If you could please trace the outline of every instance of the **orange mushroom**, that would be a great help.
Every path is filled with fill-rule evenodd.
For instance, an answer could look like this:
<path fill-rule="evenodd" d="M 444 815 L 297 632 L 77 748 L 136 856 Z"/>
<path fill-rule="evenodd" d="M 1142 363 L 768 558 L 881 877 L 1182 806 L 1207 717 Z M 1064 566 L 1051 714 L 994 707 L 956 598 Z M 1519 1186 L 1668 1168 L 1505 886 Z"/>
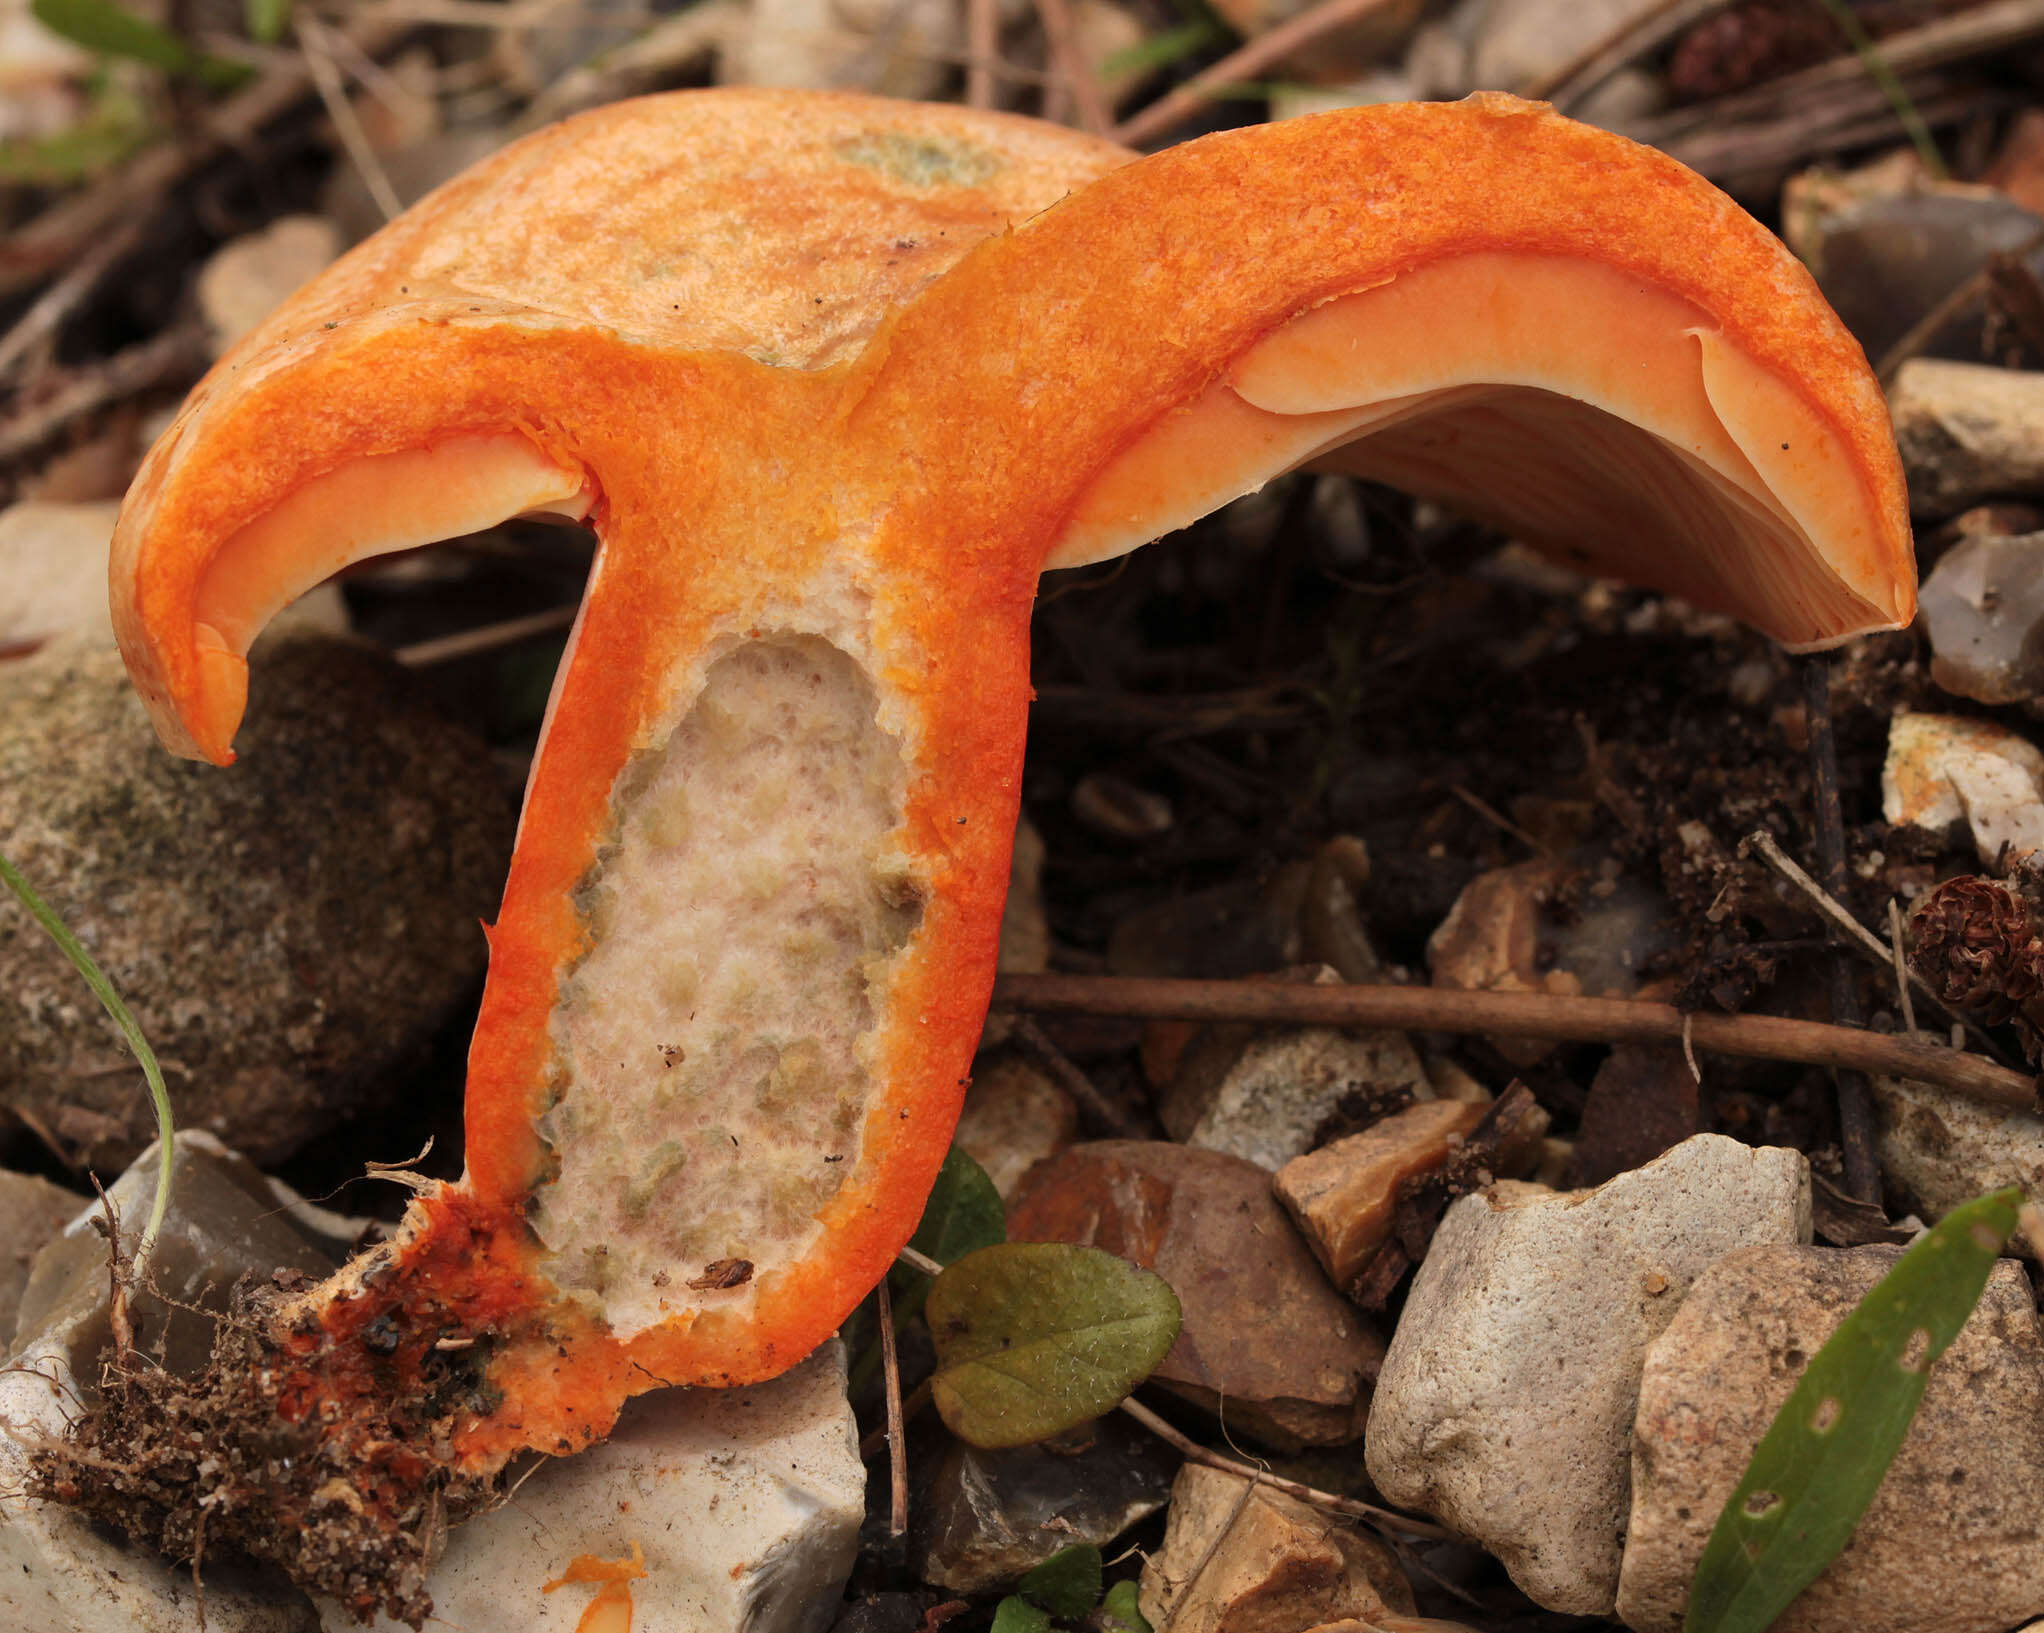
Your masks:
<path fill-rule="evenodd" d="M 1875 380 L 1802 269 L 1731 201 L 1666 157 L 1511 98 L 1363 109 L 1216 135 L 1146 158 L 1020 118 L 839 96 L 723 90 L 611 106 L 519 142 L 409 211 L 291 301 L 211 372 L 142 469 L 115 540 L 114 616 L 132 672 L 170 748 L 225 763 L 244 701 L 247 644 L 278 606 L 346 563 L 535 511 L 589 519 L 601 545 L 534 764 L 469 1066 L 466 1177 L 419 1199 L 399 1240 L 310 1297 L 286 1324 L 308 1400 L 389 1387 L 390 1370 L 349 1362 L 372 1321 L 414 1366 L 438 1337 L 481 1337 L 485 1384 L 452 1425 L 455 1455 L 470 1470 L 605 1434 L 626 1395 L 661 1382 L 735 1383 L 779 1373 L 830 1334 L 906 1241 L 946 1147 L 989 994 L 1023 752 L 1030 607 L 1040 571 L 1123 552 L 1307 461 L 1395 483 L 1501 523 L 1558 558 L 1734 613 L 1798 649 L 1908 622 L 1915 594 L 1902 480 Z"/>

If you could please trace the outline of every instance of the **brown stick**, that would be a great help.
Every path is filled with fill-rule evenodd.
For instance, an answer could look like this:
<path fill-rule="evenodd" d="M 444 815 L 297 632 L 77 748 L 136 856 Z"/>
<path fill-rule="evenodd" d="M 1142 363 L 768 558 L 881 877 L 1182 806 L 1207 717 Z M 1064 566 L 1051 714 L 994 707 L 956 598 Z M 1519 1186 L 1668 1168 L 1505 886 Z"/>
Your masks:
<path fill-rule="evenodd" d="M 1035 0 L 1052 61 L 1075 106 L 1081 127 L 1094 136 L 1107 136 L 1114 126 L 1112 111 L 1096 76 L 1080 48 L 1069 0 Z"/>
<path fill-rule="evenodd" d="M 1147 1407 L 1131 1398 L 1123 1400 L 1119 1409 L 1172 1446 L 1190 1461 L 1247 1479 L 1318 1507 L 1364 1520 L 1372 1525 L 1399 1530 L 1411 1535 L 1438 1540 L 1459 1540 L 1459 1534 L 1431 1522 L 1315 1488 L 1278 1476 L 1200 1445 Z"/>
<path fill-rule="evenodd" d="M 1839 777 L 1830 706 L 1828 659 L 1812 656 L 1803 667 L 1806 718 L 1813 787 L 1813 812 L 1824 888 L 1835 902 L 1847 889 L 1847 853 L 1838 786 Z M 1863 1073 L 1840 1069 L 1833 1071 L 1845 1180 L 1854 1199 L 1878 1205 L 1881 1193 L 1875 1114 L 1870 1090 Z M 1855 1028 L 1865 1020 L 1859 994 L 1840 950 L 1828 961 L 1826 973 L 1832 1021 Z M 1834 949 L 1839 946 L 1839 932 L 1831 932 Z"/>
<path fill-rule="evenodd" d="M 1992 0 L 1986 4 L 1881 39 L 1880 52 L 1891 71 L 1900 77 L 2004 50 L 2044 31 L 2044 0 Z M 1666 147 L 1682 135 L 1707 129 L 1724 130 L 1808 105 L 1814 94 L 1866 82 L 1866 64 L 1856 52 L 1850 52 L 1750 89 L 1673 111 L 1629 128 L 1628 134 L 1652 145 Z"/>
<path fill-rule="evenodd" d="M 908 1492 L 901 1382 L 888 1277 L 883 1274 L 876 1288 L 886 1404 L 891 1488 L 890 1515 L 890 1536 L 898 1538 L 906 1533 Z"/>
<path fill-rule="evenodd" d="M 0 340 L 0 376 L 10 375 L 30 352 L 52 338 L 77 305 L 91 295 L 108 270 L 132 249 L 140 237 L 144 222 L 132 219 L 87 250 L 67 273 L 44 292 Z"/>
<path fill-rule="evenodd" d="M 1394 0 L 1326 0 L 1248 43 L 1191 78 L 1111 131 L 1112 140 L 1135 147 L 1162 135 L 1206 105 L 1219 88 L 1255 78 L 1294 51 L 1335 30 L 1353 24 L 1392 4 Z"/>
<path fill-rule="evenodd" d="M 1156 1019 L 1211 1020 L 1517 1035 L 1562 1041 L 1612 1042 L 1682 1039 L 1686 1025 L 1695 1048 L 1704 1052 L 1852 1069 L 1913 1079 L 1993 1104 L 2034 1112 L 2040 1109 L 2035 1079 L 1970 1054 L 1907 1038 L 1773 1016 L 1687 1013 L 1671 1005 L 1629 1000 L 1420 987 L 1216 982 L 1051 974 L 998 976 L 992 997 L 995 1008 L 1046 1013 L 1108 1014 Z"/>
<path fill-rule="evenodd" d="M 996 85 L 993 63 L 999 49 L 999 25 L 997 0 L 967 0 L 967 68 L 965 89 L 967 106 L 989 110 L 995 106 Z"/>
<path fill-rule="evenodd" d="M 1142 1133 L 1119 1107 L 1109 1100 L 1084 1072 L 1026 1015 L 1016 1022 L 1011 1034 L 1014 1040 L 1082 1106 L 1119 1138 L 1141 1138 Z"/>

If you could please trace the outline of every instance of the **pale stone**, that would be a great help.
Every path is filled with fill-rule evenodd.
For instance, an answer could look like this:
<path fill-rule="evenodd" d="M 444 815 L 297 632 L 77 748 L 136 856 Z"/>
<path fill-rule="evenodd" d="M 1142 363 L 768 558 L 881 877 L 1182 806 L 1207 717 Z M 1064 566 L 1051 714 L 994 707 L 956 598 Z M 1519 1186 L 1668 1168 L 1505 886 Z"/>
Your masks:
<path fill-rule="evenodd" d="M 117 501 L 69 504 L 29 500 L 0 511 L 0 582 L 7 584 L 7 594 L 0 598 L 0 647 L 41 640 L 63 631 L 73 631 L 101 646 L 113 646 L 107 583 L 108 551 L 119 509 Z"/>
<path fill-rule="evenodd" d="M 942 87 L 962 41 L 962 15 L 946 0 L 755 0 L 749 27 L 734 49 L 720 60 L 720 78 L 727 83 L 809 89 L 860 90 L 904 98 L 928 97 Z"/>
<path fill-rule="evenodd" d="M 1173 1633 L 1267 1633 L 1347 1617 L 1374 1619 L 1383 1613 L 1410 1614 L 1414 1608 L 1410 1589 L 1389 1550 L 1332 1515 L 1241 1476 L 1189 1462 L 1174 1481 L 1164 1546 L 1146 1561 L 1140 1581 L 1139 1607 L 1153 1627 L 1169 1626 Z"/>
<path fill-rule="evenodd" d="M 1496 1554 L 1522 1589 L 1546 1607 L 1582 1615 L 1607 1615 L 1614 1605 L 1629 1487 L 1629 1437 L 1646 1346 L 1664 1328 L 1689 1285 L 1718 1256 L 1749 1244 L 1808 1242 L 1811 1231 L 1811 1184 L 1802 1154 L 1704 1134 L 1590 1191 L 1559 1194 L 1510 1182 L 1464 1198 L 1449 1210 L 1415 1279 L 1373 1399 L 1366 1453 L 1369 1473 L 1391 1502 L 1432 1513 Z"/>
<path fill-rule="evenodd" d="M 2006 849 L 2010 858 L 2044 848 L 2044 754 L 2025 739 L 1994 723 L 1968 718 L 1914 713 L 1899 715 L 1891 722 L 1882 779 L 1884 820 L 1937 832 L 1964 817 L 1983 865 L 1996 865 Z"/>
<path fill-rule="evenodd" d="M 1274 1177 L 1274 1188 L 1336 1286 L 1348 1287 L 1391 1233 L 1400 1188 L 1406 1180 L 1440 1167 L 1483 1119 L 1487 1106 L 1456 1100 L 1422 1101 L 1375 1123 L 1369 1129 L 1287 1162 Z"/>
<path fill-rule="evenodd" d="M 1933 1365 L 1921 1407 L 1879 1491 L 1836 1560 L 1773 1624 L 1774 1633 L 1995 1633 L 2044 1612 L 2044 1533 L 2037 1527 L 2032 1487 L 2044 1457 L 2044 1422 L 2035 1409 L 2044 1387 L 2044 1341 L 2022 1269 L 2007 1259 L 1997 1265 L 1979 1305 L 1951 1348 Z M 1751 1247 L 1727 1256 L 1705 1272 L 1646 1358 L 1634 1442 L 1632 1503 L 1618 1611 L 1638 1633 L 1677 1633 L 1691 1578 L 1717 1516 L 1806 1363 L 1903 1251 L 1883 1245 L 1847 1250 L 1777 1245 Z"/>
<path fill-rule="evenodd" d="M 865 1498 L 854 1419 L 846 1397 L 844 1347 L 834 1339 L 801 1365 L 771 1382 L 731 1389 L 676 1389 L 654 1392 L 629 1403 L 609 1439 L 573 1457 L 549 1461 L 519 1486 L 515 1499 L 456 1528 L 427 1580 L 436 1623 L 472 1633 L 572 1633 L 591 1598 L 586 1586 L 544 1591 L 581 1554 L 616 1560 L 642 1548 L 646 1575 L 630 1584 L 634 1627 L 717 1630 L 721 1633 L 820 1633 L 831 1624 L 854 1560 Z M 326 1633 L 353 1633 L 360 1627 L 336 1603 L 320 1605 Z M 373 1628 L 392 1633 L 401 1625 L 378 1619 Z"/>
<path fill-rule="evenodd" d="M 975 1067 L 961 1116 L 954 1132 L 954 1141 L 985 1170 L 1004 1201 L 1032 1165 L 1069 1147 L 1077 1137 L 1078 1111 L 1071 1097 L 1030 1060 L 1004 1054 Z"/>
<path fill-rule="evenodd" d="M 1541 91 L 1551 78 L 1622 29 L 1654 9 L 1661 0 L 1489 0 L 1470 46 L 1474 88 L 1520 92 Z"/>
<path fill-rule="evenodd" d="M 1912 508 L 1922 515 L 1950 515 L 1985 497 L 2044 493 L 2044 373 L 1917 357 L 1902 365 L 1890 393 L 1890 410 L 1908 481 Z"/>
<path fill-rule="evenodd" d="M 339 229 L 325 217 L 310 215 L 283 216 L 260 231 L 238 238 L 216 250 L 199 273 L 195 290 L 201 313 L 207 323 L 213 356 L 218 357 L 258 325 L 281 303 L 329 265 L 341 252 Z"/>
<path fill-rule="evenodd" d="M 1870 1079 L 1877 1114 L 1879 1158 L 1882 1172 L 1925 1218 L 1935 1221 L 1959 1205 L 1999 1186 L 2019 1182 L 2033 1202 L 2044 1202 L 2044 1118 L 2034 1113 L 1984 1104 L 1919 1081 L 1877 1076 Z M 2044 1247 L 2020 1232 L 2012 1244 L 2035 1256 L 2044 1254 Z"/>

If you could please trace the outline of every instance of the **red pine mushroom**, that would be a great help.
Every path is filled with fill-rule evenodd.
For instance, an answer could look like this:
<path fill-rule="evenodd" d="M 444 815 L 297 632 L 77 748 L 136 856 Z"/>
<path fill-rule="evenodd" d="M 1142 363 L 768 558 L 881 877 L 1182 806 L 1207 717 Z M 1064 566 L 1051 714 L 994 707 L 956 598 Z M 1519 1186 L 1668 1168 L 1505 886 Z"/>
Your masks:
<path fill-rule="evenodd" d="M 908 1238 L 947 1144 L 989 992 L 1023 750 L 1030 607 L 1040 571 L 1120 553 L 1308 460 L 1395 483 L 1503 524 L 1557 558 L 1734 613 L 1798 649 L 1907 622 L 1915 594 L 1902 482 L 1881 396 L 1860 351 L 1780 244 L 1704 181 L 1661 155 L 1507 97 L 1362 109 L 1215 135 L 1147 158 L 1019 118 L 837 95 L 686 91 L 605 108 L 524 140 L 430 197 L 336 265 L 216 366 L 150 456 L 122 516 L 112 582 L 122 650 L 170 748 L 225 763 L 243 706 L 248 642 L 285 601 L 346 563 L 536 511 L 589 518 L 601 545 L 534 766 L 469 1066 L 466 1177 L 417 1201 L 400 1242 L 309 1297 L 286 1330 L 321 1401 L 389 1386 L 358 1354 L 369 1322 L 393 1323 L 412 1366 L 448 1333 L 487 1338 L 486 1384 L 451 1428 L 467 1468 L 602 1436 L 626 1396 L 660 1382 L 737 1383 L 782 1371 L 830 1334 Z"/>

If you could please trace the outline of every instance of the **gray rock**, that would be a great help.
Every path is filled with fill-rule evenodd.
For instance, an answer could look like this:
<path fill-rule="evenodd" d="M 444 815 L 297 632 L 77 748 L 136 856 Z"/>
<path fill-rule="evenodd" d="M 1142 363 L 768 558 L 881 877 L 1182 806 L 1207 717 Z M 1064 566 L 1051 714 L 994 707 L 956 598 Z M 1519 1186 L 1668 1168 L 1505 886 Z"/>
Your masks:
<path fill-rule="evenodd" d="M 1774 1633 L 1996 1633 L 2044 1611 L 2044 1545 L 2032 1494 L 2037 1469 L 2044 1464 L 2044 1423 L 2035 1406 L 2044 1386 L 2044 1341 L 2021 1267 L 2003 1260 L 1967 1326 L 1932 1369 L 1921 1408 L 1884 1482 L 1843 1552 L 1774 1624 Z M 1618 1611 L 1638 1633 L 1674 1633 L 1681 1625 L 1689 1582 L 1711 1528 L 1759 1440 L 1807 1362 L 1849 1310 L 1893 1264 L 1901 1249 L 1877 1246 L 1843 1250 L 1778 1245 L 1751 1247 L 1724 1257 L 1701 1277 L 1669 1327 L 1648 1352 L 1635 1435 L 1633 1497 Z"/>
<path fill-rule="evenodd" d="M 1920 615 L 1933 649 L 1932 676 L 1945 691 L 1996 704 L 2025 700 L 2044 690 L 2044 571 L 2044 533 L 2034 532 L 2012 535 L 1977 535 L 1964 539 L 1943 554 L 1921 587 Z"/>
<path fill-rule="evenodd" d="M 1560 1194 L 1510 1182 L 1464 1198 L 1449 1210 L 1415 1279 L 1377 1385 L 1365 1453 L 1369 1473 L 1390 1501 L 1434 1514 L 1496 1554 L 1525 1593 L 1549 1608 L 1584 1615 L 1607 1615 L 1614 1604 L 1629 1491 L 1629 1440 L 1644 1354 L 1696 1277 L 1723 1253 L 1757 1242 L 1808 1242 L 1811 1231 L 1810 1180 L 1802 1154 L 1705 1134 L 1593 1190 Z"/>
<path fill-rule="evenodd" d="M 2044 493 L 2044 373 L 2011 370 L 1985 365 L 1916 358 L 1901 366 L 1890 393 L 1890 410 L 1907 477 L 1912 509 L 1921 516 L 1947 516 L 1985 497 Z"/>
<path fill-rule="evenodd" d="M 1874 1076 L 1871 1081 L 1878 1121 L 1878 1149 L 1882 1171 L 1924 1218 L 1934 1222 L 1959 1205 L 2001 1185 L 2020 1182 L 2032 1201 L 2044 1201 L 2044 1119 L 2033 1113 L 1990 1106 L 1917 1081 Z M 2039 1249 L 2020 1231 L 2012 1244 L 2035 1256 Z"/>
<path fill-rule="evenodd" d="M 1164 1506 L 1180 1459 L 1163 1442 L 1118 1414 L 1111 1413 L 1088 1428 L 1083 1446 L 1035 1445 L 991 1452 L 954 1442 L 945 1450 L 912 1513 L 912 1554 L 922 1579 L 955 1593 L 978 1593 L 1001 1587 L 1065 1547 L 1082 1543 L 1104 1546 L 1129 1527 Z"/>
<path fill-rule="evenodd" d="M 478 926 L 500 894 L 514 824 L 483 743 L 427 708 L 400 669 L 364 646 L 328 639 L 285 639 L 258 656 L 239 764 L 227 770 L 175 760 L 159 748 L 115 653 L 62 644 L 0 670 L 0 844 L 108 971 L 162 1060 L 182 1126 L 211 1129 L 260 1162 L 279 1160 L 388 1089 L 481 977 L 487 950 Z M 0 1102 L 26 1111 L 93 1165 L 112 1166 L 129 1159 L 154 1133 L 140 1072 L 83 982 L 37 924 L 10 909 L 0 919 Z"/>
<path fill-rule="evenodd" d="M 39 1251 L 85 1205 L 82 1197 L 37 1176 L 0 1170 L 0 1357 L 4 1357 L 11 1343 L 21 1295 L 28 1280 L 31 1264 Z"/>
<path fill-rule="evenodd" d="M 93 1392 L 101 1353 L 109 1341 L 107 1245 L 93 1225 L 102 1211 L 97 1203 L 73 1210 L 72 1222 L 37 1257 L 24 1295 L 16 1350 L 0 1377 L 0 1626 L 46 1633 L 192 1633 L 198 1623 L 191 1570 L 129 1547 L 69 1509 L 22 1496 L 29 1454 L 38 1443 L 61 1437 L 70 1414 Z M 350 1223 L 307 1205 L 204 1132 L 179 1133 L 172 1201 L 157 1248 L 130 1307 L 138 1349 L 177 1370 L 190 1370 L 211 1348 L 212 1322 L 198 1310 L 219 1311 L 237 1278 L 285 1267 L 322 1275 L 335 1265 L 355 1234 Z M 315 1633 L 319 1620 L 308 1598 L 270 1571 L 209 1558 L 202 1567 L 207 1628 L 228 1633 Z M 155 1195 L 157 1172 L 153 1147 L 108 1190 L 131 1249 Z"/>
<path fill-rule="evenodd" d="M 642 1549 L 645 1576 L 629 1582 L 634 1626 L 649 1629 L 717 1629 L 721 1633 L 821 1633 L 833 1622 L 854 1558 L 866 1501 L 841 1344 L 833 1339 L 801 1365 L 771 1382 L 736 1389 L 664 1389 L 629 1403 L 609 1439 L 573 1457 L 549 1460 L 519 1487 L 515 1499 L 452 1530 L 446 1552 L 427 1576 L 437 1624 L 475 1633 L 572 1633 L 591 1600 L 592 1587 L 571 1583 L 547 1592 L 579 1555 L 619 1561 Z M 321 1603 L 326 1633 L 359 1633 L 359 1625 L 336 1604 Z M 392 1633 L 401 1625 L 379 1618 L 372 1628 Z"/>

